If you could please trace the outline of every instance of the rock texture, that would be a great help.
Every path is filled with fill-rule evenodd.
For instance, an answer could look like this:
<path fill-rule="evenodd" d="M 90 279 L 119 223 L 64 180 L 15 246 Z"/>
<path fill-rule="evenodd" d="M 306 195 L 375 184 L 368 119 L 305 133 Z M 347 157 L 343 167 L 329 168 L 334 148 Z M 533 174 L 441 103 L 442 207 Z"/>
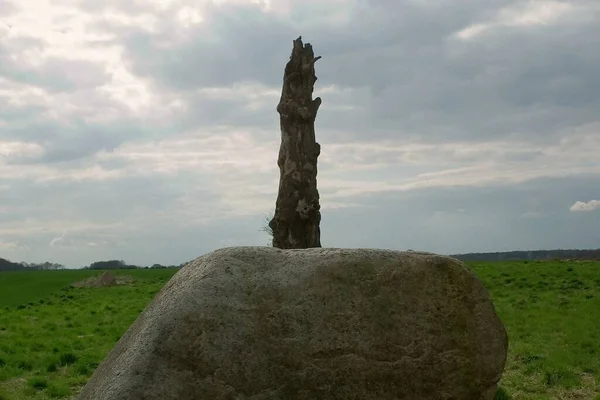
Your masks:
<path fill-rule="evenodd" d="M 273 247 L 285 249 L 300 249 L 320 247 L 320 223 L 321 219 L 319 197 L 317 186 L 317 159 L 320 153 L 320 145 L 316 142 L 314 124 L 321 101 L 319 97 L 312 99 L 313 88 L 317 78 L 315 74 L 314 63 L 322 57 L 315 57 L 311 44 L 303 44 L 301 36 L 293 42 L 293 49 L 290 59 L 285 68 L 281 98 L 276 110 L 280 115 L 281 143 L 277 162 L 280 170 L 280 181 L 274 216 L 269 224 L 273 234 Z"/>
<path fill-rule="evenodd" d="M 266 247 L 233 247 L 219 250 L 198 258 L 181 269 L 158 294 L 107 356 L 78 397 L 82 400 L 170 400 L 314 399 L 413 400 L 492 400 L 506 360 L 508 336 L 479 280 L 458 260 L 426 253 L 359 249 L 329 249 L 283 250 Z"/>

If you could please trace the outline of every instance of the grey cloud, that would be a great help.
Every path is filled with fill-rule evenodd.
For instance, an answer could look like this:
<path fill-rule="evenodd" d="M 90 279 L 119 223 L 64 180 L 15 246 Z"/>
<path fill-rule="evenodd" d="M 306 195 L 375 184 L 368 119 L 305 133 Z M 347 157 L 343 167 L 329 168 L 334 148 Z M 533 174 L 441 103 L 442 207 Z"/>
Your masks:
<path fill-rule="evenodd" d="M 111 151 L 128 141 L 152 140 L 165 137 L 181 129 L 181 124 L 173 123 L 166 125 L 160 122 L 142 120 L 135 116 L 126 106 L 103 97 L 97 93 L 84 90 L 80 93 L 72 93 L 64 100 L 70 102 L 71 108 L 78 108 L 74 115 L 68 117 L 68 125 L 44 115 L 53 109 L 53 104 L 33 106 L 9 106 L 0 110 L 0 119 L 7 121 L 8 125 L 0 128 L 0 139 L 15 140 L 36 143 L 43 147 L 45 153 L 32 157 L 9 160 L 12 164 L 52 163 L 78 161 L 88 158 L 101 151 Z M 103 113 L 108 113 L 107 118 L 103 118 Z M 4 99 L 0 96 L 0 102 Z"/>
<path fill-rule="evenodd" d="M 74 226 L 80 221 L 87 221 L 101 225 L 105 223 L 117 223 L 128 218 L 143 219 L 150 225 L 159 219 L 168 218 L 169 210 L 175 215 L 177 211 L 178 200 L 190 190 L 185 184 L 185 174 L 174 177 L 149 176 L 127 177 L 116 180 L 74 182 L 70 181 L 57 181 L 42 183 L 35 183 L 24 181 L 15 181 L 11 183 L 11 190 L 4 192 L 0 201 L 0 206 L 9 207 L 16 212 L 0 215 L 0 221 L 6 222 L 26 219 L 28 216 L 47 223 L 53 220 L 73 221 Z M 203 199 L 198 201 L 216 201 L 208 191 L 197 190 L 197 194 Z M 59 231 L 73 230 L 72 226 L 60 226 Z M 194 175 L 194 182 L 202 182 L 203 176 Z M 45 200 L 38 203 L 39 199 Z M 22 207 L 27 203 L 27 208 Z"/>
<path fill-rule="evenodd" d="M 158 50 L 157 42 L 161 37 L 141 32 L 132 32 L 126 37 L 127 59 L 132 71 L 141 76 L 148 77 L 169 88 L 184 91 L 207 87 L 224 87 L 237 82 L 252 81 L 275 85 L 281 82 L 282 72 L 281 61 L 289 57 L 291 39 L 297 35 L 291 27 L 283 22 L 251 5 L 238 6 L 226 5 L 207 7 L 209 20 L 188 33 L 193 39 L 173 48 Z"/>
<path fill-rule="evenodd" d="M 4 132 L 0 130 L 0 138 L 3 133 L 8 137 L 38 143 L 43 147 L 44 153 L 38 156 L 23 157 L 10 160 L 11 164 L 54 163 L 80 161 L 101 151 L 112 151 L 124 142 L 128 140 L 152 137 L 152 130 L 126 120 L 119 123 L 113 122 L 109 124 L 92 124 L 76 119 L 71 119 L 71 126 L 66 127 L 56 122 L 50 121 L 44 121 L 36 122 Z"/>
<path fill-rule="evenodd" d="M 9 51 L 16 50 L 26 49 L 30 50 L 41 51 L 46 47 L 46 43 L 42 40 L 38 38 L 34 37 L 26 36 L 12 37 L 9 39 L 7 34 L 0 43 L 0 54 L 3 58 L 3 61 L 7 63 L 11 61 L 4 58 L 8 55 Z M 5 22 L 5 27 L 9 29 L 13 29 L 10 27 Z"/>
<path fill-rule="evenodd" d="M 10 128 L 2 128 L 0 131 L 1 136 L 14 137 L 13 130 L 16 129 L 11 127 L 20 125 L 29 122 L 41 113 L 46 110 L 47 107 L 35 105 L 18 105 L 10 104 L 10 97 L 5 95 L 0 95 L 0 104 L 2 104 L 2 108 L 0 110 L 0 119 L 10 124 Z"/>
<path fill-rule="evenodd" d="M 7 251 L 26 251 L 31 249 L 26 245 L 23 245 L 22 243 L 14 241 L 8 242 L 10 241 L 4 241 L 0 240 L 0 250 Z"/>
<path fill-rule="evenodd" d="M 100 247 L 108 246 L 113 248 L 117 246 L 125 244 L 124 242 L 119 242 L 112 234 L 92 234 L 84 232 L 76 232 L 64 231 L 61 235 L 53 238 L 50 242 L 50 247 L 67 248 L 75 248 Z"/>
<path fill-rule="evenodd" d="M 367 129 L 372 136 L 413 138 L 434 141 L 449 141 L 458 139 L 483 140 L 518 136 L 533 141 L 555 140 L 561 129 L 595 121 L 600 101 L 600 79 L 595 71 L 600 59 L 596 51 L 600 28 L 597 20 L 565 18 L 547 26 L 519 27 L 502 27 L 486 33 L 484 37 L 463 41 L 452 38 L 452 34 L 472 24 L 491 20 L 499 8 L 518 3 L 501 1 L 474 3 L 462 1 L 420 7 L 411 2 L 369 2 L 372 8 L 358 7 L 347 24 L 333 27 L 326 22 L 312 23 L 301 18 L 294 26 L 278 16 L 261 13 L 257 7 L 247 5 L 206 8 L 207 21 L 190 33 L 190 40 L 170 49 L 158 48 L 157 42 L 170 28 L 160 35 L 131 31 L 126 37 L 127 57 L 132 71 L 169 89 L 187 91 L 203 87 L 223 87 L 238 82 L 256 81 L 279 89 L 284 66 L 291 48 L 291 39 L 305 32 L 305 40 L 313 43 L 316 53 L 325 56 L 318 64 L 316 95 L 325 84 L 357 89 L 356 98 L 347 100 L 362 107 L 354 112 L 326 110 L 340 101 L 333 96 L 328 100 L 326 95 L 317 122 L 322 129 L 347 131 L 346 137 L 360 138 Z M 238 101 L 211 104 L 211 114 L 222 115 L 216 109 L 228 110 L 239 105 Z M 266 123 L 264 119 L 241 115 L 250 123 Z M 590 8 L 598 8 L 592 3 L 579 3 Z"/>
<path fill-rule="evenodd" d="M 200 94 L 188 94 L 182 93 L 181 98 L 186 100 L 189 111 L 182 115 L 173 118 L 171 122 L 174 128 L 182 131 L 214 126 L 226 126 L 250 128 L 263 128 L 278 132 L 279 128 L 279 116 L 276 111 L 277 99 L 262 101 L 258 109 L 249 107 L 250 100 L 242 95 L 237 98 L 212 98 L 206 95 Z"/>
<path fill-rule="evenodd" d="M 108 75 L 102 68 L 93 62 L 78 60 L 70 60 L 58 58 L 49 58 L 39 67 L 19 63 L 10 56 L 24 49 L 41 51 L 47 46 L 42 39 L 27 37 L 0 40 L 0 76 L 16 82 L 42 87 L 53 92 L 68 92 L 101 85 L 107 81 Z"/>
<path fill-rule="evenodd" d="M 600 221 L 599 213 L 585 216 L 569 213 L 565 205 L 572 205 L 573 193 L 591 193 L 600 182 L 599 177 L 570 179 L 540 179 L 523 184 L 510 186 L 440 188 L 398 193 L 377 194 L 377 196 L 361 197 L 361 201 L 371 204 L 371 208 L 344 210 L 332 210 L 323 214 L 322 227 L 322 242 L 325 247 L 373 247 L 424 250 L 448 254 L 464 252 L 506 251 L 517 249 L 598 248 L 598 228 Z M 538 213 L 541 218 L 523 218 L 523 213 Z"/>
<path fill-rule="evenodd" d="M 600 105 L 598 74 L 591 72 L 600 60 L 590 48 L 598 46 L 589 37 L 597 37 L 600 31 L 596 26 L 582 26 L 565 30 L 559 24 L 543 28 L 533 28 L 529 31 L 506 30 L 472 43 L 448 44 L 448 48 L 463 48 L 462 56 L 450 61 L 440 53 L 431 58 L 417 57 L 406 61 L 412 68 L 412 73 L 398 79 L 402 85 L 392 82 L 373 106 L 373 119 L 379 120 L 381 126 L 419 132 L 426 138 L 433 140 L 476 139 L 480 140 L 517 135 L 528 139 L 541 141 L 554 140 L 561 129 L 578 124 L 584 124 L 597 120 L 595 111 Z M 457 68 L 465 71 L 471 69 L 470 73 L 456 73 Z"/>
<path fill-rule="evenodd" d="M 275 97 L 266 97 L 260 101 L 252 100 L 240 93 L 237 98 L 212 98 L 204 94 L 182 92 L 178 98 L 186 101 L 189 111 L 182 115 L 173 117 L 170 122 L 171 128 L 182 131 L 192 129 L 215 126 L 229 126 L 234 128 L 253 129 L 264 132 L 264 138 L 274 138 L 279 137 L 279 115 L 276 111 L 276 107 L 279 101 L 279 94 Z M 319 141 L 335 143 L 344 142 L 355 139 L 359 136 L 363 137 L 367 131 L 377 137 L 377 124 L 370 123 L 371 119 L 366 105 L 361 104 L 360 96 L 364 91 L 359 90 L 348 92 L 340 92 L 336 91 L 321 94 L 316 91 L 316 95 L 322 96 L 325 105 L 319 110 L 319 114 L 315 123 Z M 354 107 L 357 103 L 361 107 L 349 109 L 343 107 Z M 279 72 L 283 75 L 283 66 Z M 278 85 L 277 92 L 281 90 Z"/>
<path fill-rule="evenodd" d="M 17 4 L 9 0 L 3 0 L 0 4 L 0 16 L 9 16 L 18 12 L 20 8 L 17 5 Z"/>
<path fill-rule="evenodd" d="M 54 92 L 68 92 L 85 88 L 99 86 L 108 80 L 108 74 L 96 64 L 88 61 L 58 59 L 54 58 L 47 61 L 40 67 L 33 67 L 20 64 L 8 57 L 9 51 L 0 44 L 0 76 L 10 79 L 14 81 L 41 87 Z M 36 46 L 43 46 L 35 39 Z"/>
<path fill-rule="evenodd" d="M 240 221 L 218 221 L 206 222 L 207 216 L 214 214 L 214 207 L 218 205 L 219 197 L 202 187 L 203 182 L 209 182 L 210 176 L 180 174 L 176 176 L 149 176 L 109 181 L 57 182 L 36 183 L 16 180 L 10 181 L 10 189 L 4 191 L 0 199 L 0 237 L 7 242 L 20 242 L 35 250 L 35 254 L 14 248 L 10 250 L 11 260 L 49 260 L 64 263 L 69 266 L 80 266 L 101 259 L 120 258 L 143 265 L 155 263 L 179 263 L 193 258 L 210 249 L 217 249 L 223 239 L 239 240 L 249 232 L 251 236 L 259 237 L 255 243 L 265 244 L 256 227 L 246 223 L 245 233 L 236 228 Z M 191 193 L 203 215 L 185 207 L 181 200 Z M 3 208 L 11 211 L 3 214 Z"/>
<path fill-rule="evenodd" d="M 562 179 L 541 179 L 518 185 L 423 189 L 406 192 L 391 192 L 374 195 L 349 197 L 346 201 L 367 206 L 324 210 L 322 224 L 322 239 L 324 247 L 370 247 L 400 249 L 415 249 L 446 253 L 524 249 L 597 247 L 598 227 L 600 223 L 600 213 L 570 213 L 568 207 L 580 196 L 592 196 L 600 183 L 599 177 Z M 182 175 L 176 178 L 146 178 L 122 181 L 81 184 L 66 183 L 43 186 L 22 183 L 20 187 L 14 186 L 11 199 L 34 210 L 41 197 L 45 199 L 43 207 L 34 212 L 29 211 L 29 218 L 39 218 L 38 226 L 51 226 L 55 220 L 73 221 L 73 225 L 66 225 L 55 231 L 22 237 L 4 237 L 9 241 L 22 243 L 36 250 L 36 256 L 77 266 L 105 258 L 117 258 L 143 265 L 155 263 L 180 263 L 220 247 L 234 245 L 266 245 L 269 236 L 259 230 L 264 224 L 263 215 L 209 221 L 199 224 L 182 224 L 182 220 L 194 218 L 193 209 L 178 210 L 179 199 L 203 180 Z M 199 207 L 209 213 L 220 200 L 207 191 L 192 194 Z M 71 244 L 68 249 L 48 246 L 52 240 L 61 236 L 64 229 Z M 82 222 L 101 224 L 99 228 L 90 227 L 80 236 L 76 226 Z M 14 254 L 29 258 L 25 252 L 14 250 Z M 265 205 L 265 211 L 273 207 L 274 201 Z M 10 221 L 2 221 L 2 227 L 11 226 Z M 115 225 L 102 228 L 102 223 Z M 44 239 L 44 244 L 40 247 L 38 241 Z"/>
<path fill-rule="evenodd" d="M 269 85 L 280 85 L 284 62 L 291 51 L 291 41 L 306 30 L 305 41 L 314 42 L 316 52 L 325 56 L 329 61 L 327 66 L 320 66 L 320 75 L 329 82 L 349 86 L 386 86 L 402 65 L 398 60 L 411 56 L 410 51 L 429 52 L 424 46 L 442 46 L 446 36 L 492 8 L 494 3 L 506 5 L 507 2 L 488 2 L 477 7 L 465 1 L 438 8 L 420 7 L 408 2 L 382 3 L 375 7 L 356 6 L 348 23 L 340 27 L 333 27 L 318 3 L 318 17 L 310 13 L 313 3 L 295 5 L 292 15 L 297 22 L 292 25 L 287 18 L 262 12 L 257 5 L 239 4 L 205 5 L 202 9 L 205 21 L 189 32 L 189 40 L 180 45 L 167 49 L 157 47 L 157 39 L 176 27 L 176 21 L 165 16 L 162 27 L 166 32 L 157 35 L 131 30 L 126 41 L 129 59 L 133 70 L 143 76 L 150 76 L 167 86 L 183 90 L 203 87 L 228 86 L 236 82 L 256 81 Z M 374 81 L 374 73 L 383 80 Z M 162 57 L 152 57 L 160 53 Z"/>

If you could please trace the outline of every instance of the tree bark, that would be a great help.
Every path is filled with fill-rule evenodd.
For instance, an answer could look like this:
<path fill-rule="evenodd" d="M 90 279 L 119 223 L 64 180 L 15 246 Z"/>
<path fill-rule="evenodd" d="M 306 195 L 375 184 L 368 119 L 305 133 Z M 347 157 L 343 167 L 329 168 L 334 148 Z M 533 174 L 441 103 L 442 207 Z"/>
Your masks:
<path fill-rule="evenodd" d="M 284 249 L 299 249 L 321 247 L 320 238 L 320 223 L 321 219 L 319 197 L 317 186 L 317 159 L 320 153 L 320 146 L 315 139 L 314 123 L 321 101 L 319 97 L 312 99 L 314 84 L 318 78 L 315 76 L 314 63 L 322 57 L 314 57 L 312 46 L 307 42 L 304 46 L 301 37 L 293 41 L 293 51 L 285 68 L 281 98 L 276 110 L 280 116 L 281 144 L 277 163 L 280 170 L 280 181 L 275 213 L 269 225 L 273 233 L 273 247 Z"/>

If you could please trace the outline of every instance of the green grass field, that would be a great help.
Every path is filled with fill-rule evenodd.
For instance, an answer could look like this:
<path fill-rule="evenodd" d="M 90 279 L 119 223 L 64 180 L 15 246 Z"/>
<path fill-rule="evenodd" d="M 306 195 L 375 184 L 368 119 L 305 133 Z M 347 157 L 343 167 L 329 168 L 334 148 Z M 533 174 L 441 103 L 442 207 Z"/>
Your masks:
<path fill-rule="evenodd" d="M 73 288 L 68 285 L 100 272 L 87 270 L 61 271 L 0 272 L 0 400 L 17 399 L 70 399 L 80 390 L 96 367 L 156 293 L 177 270 L 154 270 L 132 270 L 116 272 L 134 277 L 132 284 L 101 288 Z M 467 263 L 473 272 L 480 278 L 493 298 L 497 311 L 507 328 L 510 342 L 509 357 L 497 399 L 581 399 L 600 400 L 600 262 L 529 262 Z"/>
<path fill-rule="evenodd" d="M 85 383 L 95 368 L 152 298 L 177 270 L 171 269 L 117 271 L 113 273 L 131 276 L 135 279 L 132 284 L 100 288 L 71 288 L 70 284 L 101 273 L 99 271 L 81 270 L 7 272 L 0 273 L 0 400 L 27 399 L 71 398 Z"/>

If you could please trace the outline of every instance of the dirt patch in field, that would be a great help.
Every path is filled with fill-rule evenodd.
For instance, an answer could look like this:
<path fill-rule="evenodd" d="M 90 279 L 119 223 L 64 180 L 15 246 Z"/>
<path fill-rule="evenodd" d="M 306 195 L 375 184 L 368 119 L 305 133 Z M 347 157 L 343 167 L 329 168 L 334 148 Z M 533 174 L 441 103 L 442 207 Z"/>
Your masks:
<path fill-rule="evenodd" d="M 119 285 L 129 284 L 133 282 L 134 278 L 130 276 L 123 276 L 121 275 L 117 276 L 107 271 L 96 277 L 90 277 L 86 279 L 72 284 L 71 286 L 80 288 L 85 287 L 105 287 Z"/>

